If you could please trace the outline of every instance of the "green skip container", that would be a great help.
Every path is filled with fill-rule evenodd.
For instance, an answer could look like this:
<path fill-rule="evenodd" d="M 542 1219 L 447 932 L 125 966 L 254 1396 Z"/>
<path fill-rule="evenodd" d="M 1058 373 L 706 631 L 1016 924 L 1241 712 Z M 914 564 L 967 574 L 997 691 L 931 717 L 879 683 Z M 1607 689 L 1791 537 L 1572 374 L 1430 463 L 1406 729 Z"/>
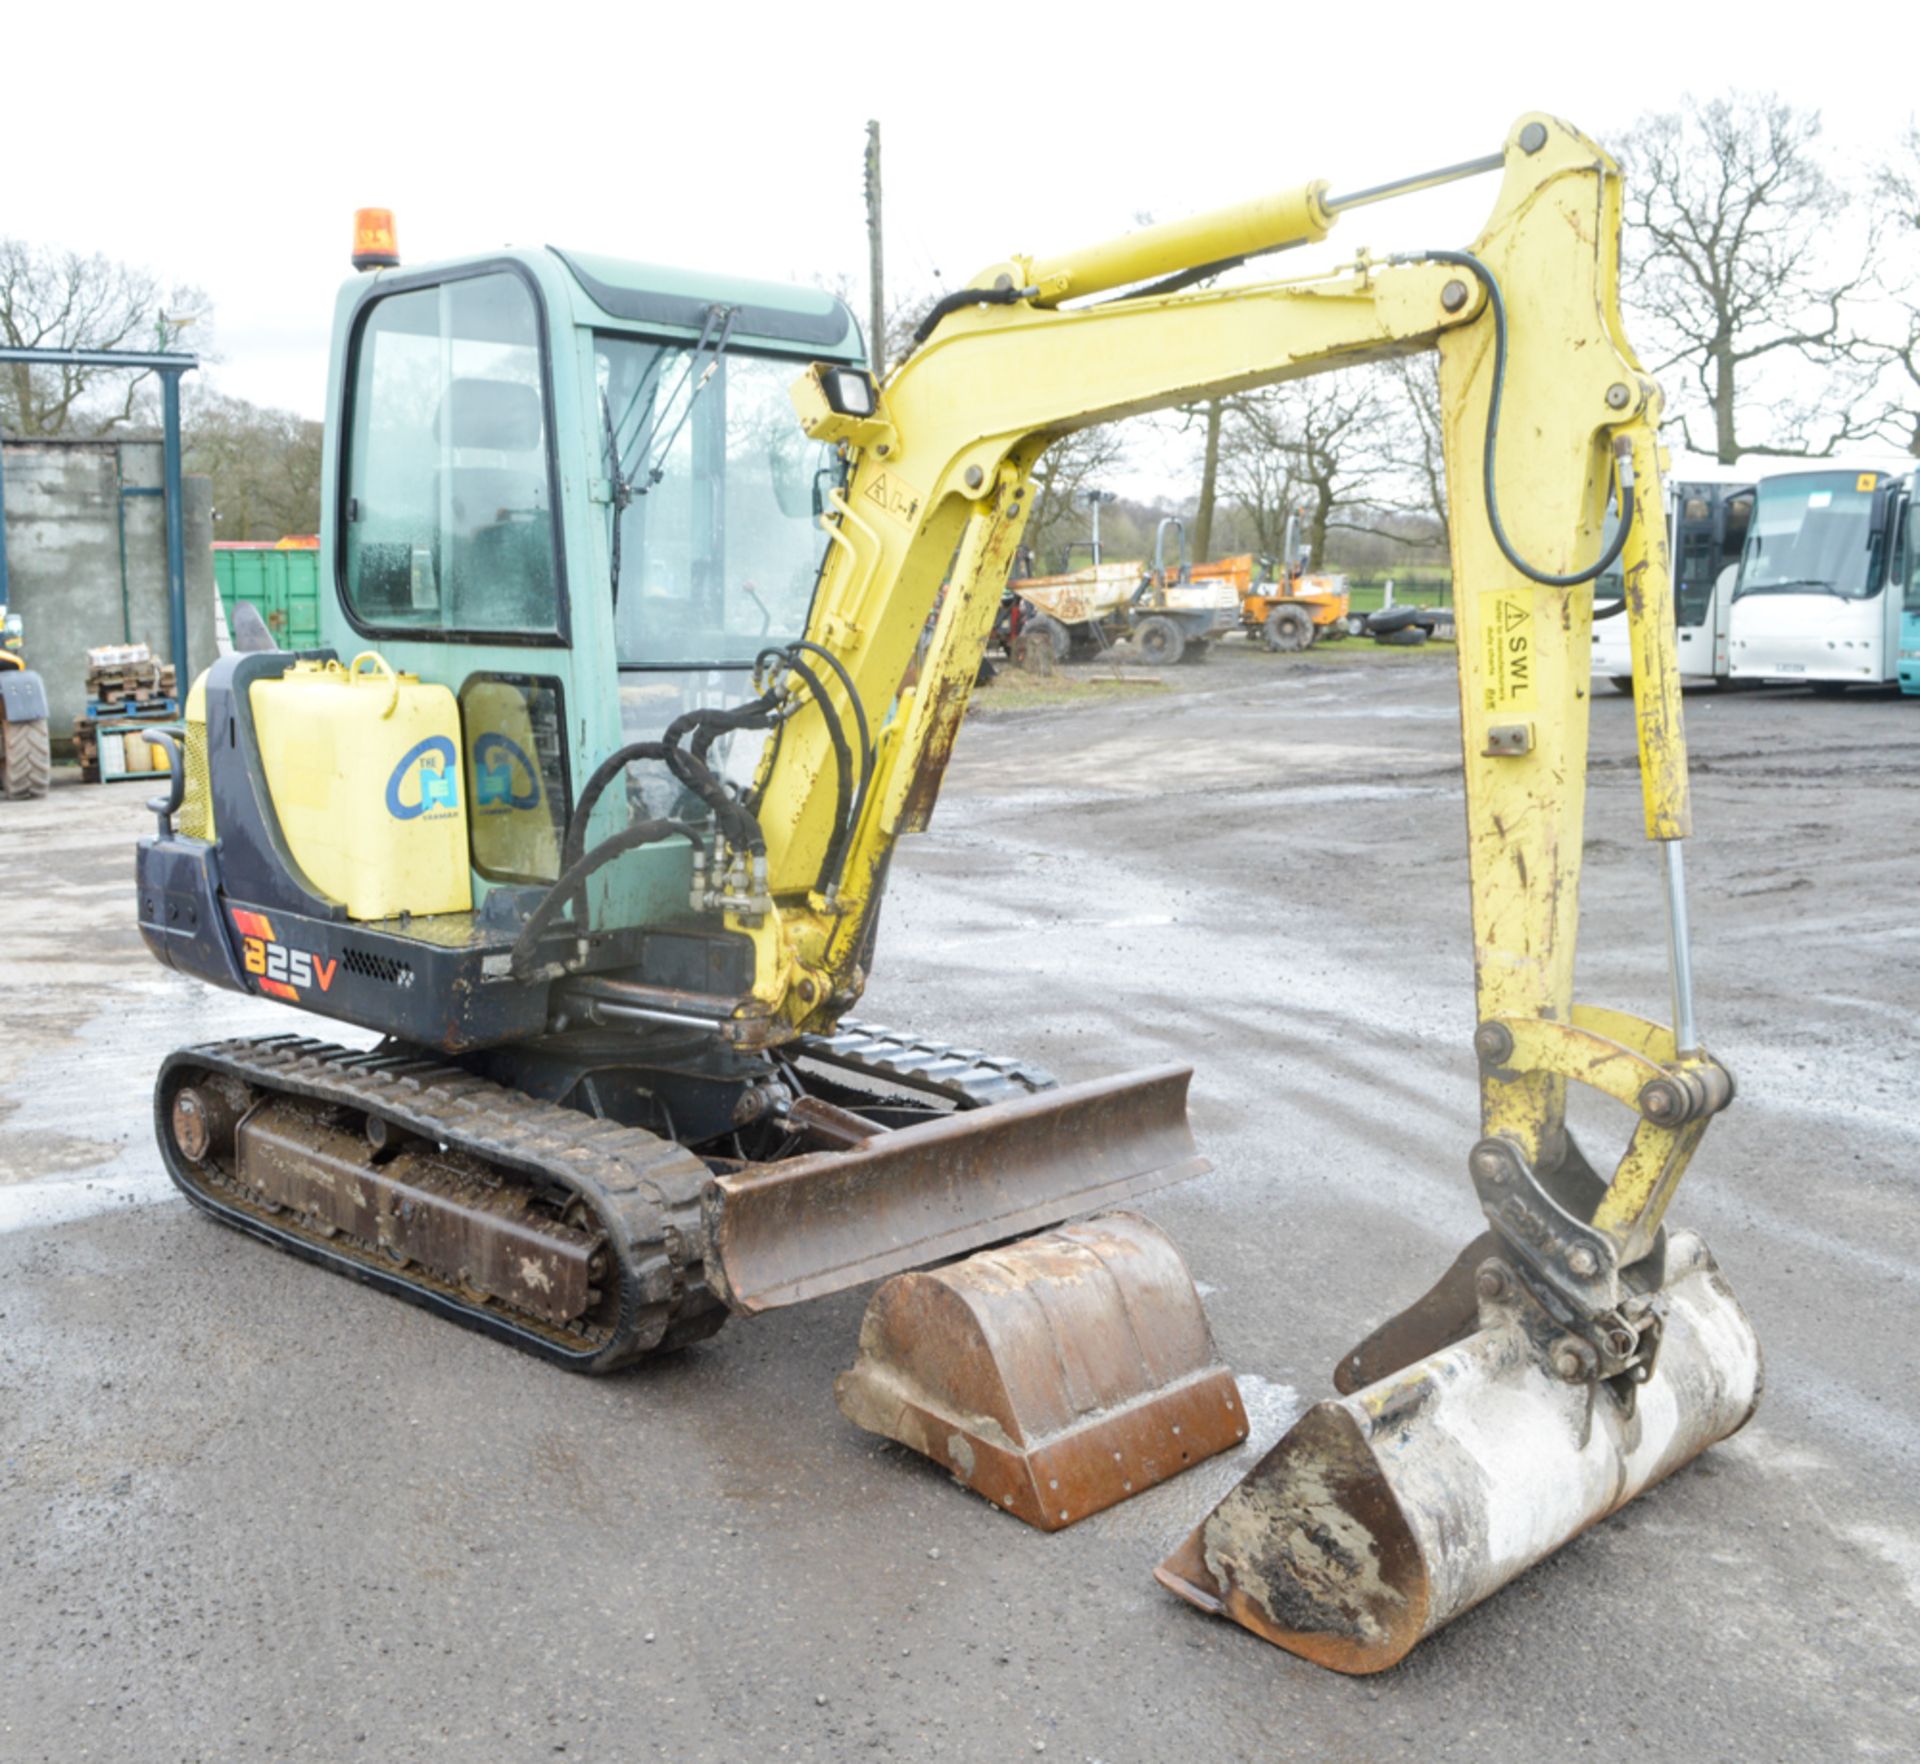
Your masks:
<path fill-rule="evenodd" d="M 310 543 L 216 543 L 213 547 L 214 576 L 230 631 L 239 602 L 253 604 L 281 648 L 297 651 L 319 648 L 319 551 Z"/>

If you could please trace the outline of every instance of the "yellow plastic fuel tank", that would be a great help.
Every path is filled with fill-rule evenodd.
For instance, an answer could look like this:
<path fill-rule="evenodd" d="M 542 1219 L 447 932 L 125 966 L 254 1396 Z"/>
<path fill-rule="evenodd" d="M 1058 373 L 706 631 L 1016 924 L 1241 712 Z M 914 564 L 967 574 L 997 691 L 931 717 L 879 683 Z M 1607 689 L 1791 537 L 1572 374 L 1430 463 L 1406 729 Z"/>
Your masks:
<path fill-rule="evenodd" d="M 248 694 L 272 803 L 295 859 L 317 890 L 344 904 L 349 917 L 360 920 L 469 911 L 472 903 L 458 705 L 451 690 L 396 671 L 371 650 L 344 667 L 336 662 L 296 662 L 280 677 L 254 682 Z"/>

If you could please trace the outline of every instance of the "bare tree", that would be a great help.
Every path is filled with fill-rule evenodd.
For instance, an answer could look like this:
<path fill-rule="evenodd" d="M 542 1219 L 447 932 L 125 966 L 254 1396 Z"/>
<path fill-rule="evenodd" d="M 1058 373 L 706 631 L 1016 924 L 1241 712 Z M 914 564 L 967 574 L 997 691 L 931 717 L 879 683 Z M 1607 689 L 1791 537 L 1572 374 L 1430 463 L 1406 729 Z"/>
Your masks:
<path fill-rule="evenodd" d="M 1228 499 L 1242 519 L 1258 554 L 1279 561 L 1285 545 L 1288 523 L 1299 499 L 1300 489 L 1287 414 L 1277 401 L 1257 397 L 1240 403 L 1226 429 L 1226 448 L 1220 481 Z"/>
<path fill-rule="evenodd" d="M 199 387 L 190 388 L 183 422 L 184 468 L 210 477 L 217 535 L 226 541 L 261 541 L 318 531 L 323 443 L 321 423 L 281 410 L 264 408 Z"/>
<path fill-rule="evenodd" d="M 1872 339 L 1862 351 L 1878 372 L 1875 431 L 1916 456 L 1920 456 L 1920 124 L 1910 123 L 1892 159 L 1882 168 L 1877 181 L 1886 200 L 1889 238 L 1879 281 L 1894 316 L 1887 337 Z"/>
<path fill-rule="evenodd" d="M 1689 98 L 1680 112 L 1644 116 L 1632 129 L 1627 150 L 1629 299 L 1647 317 L 1666 354 L 1654 369 L 1686 368 L 1699 404 L 1682 399 L 1679 413 L 1689 446 L 1700 446 L 1689 425 L 1698 417 L 1711 434 L 1703 449 L 1729 464 L 1745 452 L 1818 454 L 1860 434 L 1843 402 L 1823 383 L 1823 396 L 1778 395 L 1795 366 L 1824 374 L 1849 356 L 1851 303 L 1867 281 L 1873 248 L 1867 240 L 1848 253 L 1840 246 L 1847 197 L 1816 158 L 1821 118 L 1772 95 L 1735 94 L 1702 104 Z"/>
<path fill-rule="evenodd" d="M 1413 492 L 1410 512 L 1429 517 L 1437 524 L 1438 542 L 1444 550 L 1450 539 L 1450 521 L 1437 355 L 1430 352 L 1396 361 L 1382 371 L 1387 378 L 1389 419 L 1386 445 L 1388 456 Z"/>
<path fill-rule="evenodd" d="M 1329 533 L 1338 528 L 1372 531 L 1379 525 L 1375 511 L 1393 506 L 1396 472 L 1388 440 L 1389 411 L 1378 375 L 1362 369 L 1280 386 L 1246 397 L 1235 415 L 1233 474 L 1243 493 L 1264 483 L 1271 491 L 1290 484 L 1283 502 L 1266 502 L 1284 531 L 1285 507 L 1297 501 L 1311 568 L 1325 568 Z M 1248 455 L 1280 456 L 1280 460 L 1259 466 Z"/>
<path fill-rule="evenodd" d="M 1220 455 L 1226 401 L 1215 397 L 1195 409 L 1203 430 L 1202 473 L 1192 541 L 1192 561 L 1207 562 L 1211 551 L 1215 506 L 1219 479 Z"/>
<path fill-rule="evenodd" d="M 0 337 L 8 346 L 76 350 L 171 348 L 174 331 L 184 322 L 205 319 L 210 305 L 201 290 L 181 286 L 165 291 L 150 272 L 96 255 L 89 257 L 0 238 Z M 32 367 L 16 363 L 0 367 L 0 427 L 20 436 L 101 435 L 132 421 L 139 410 L 144 376 L 92 367 Z"/>
<path fill-rule="evenodd" d="M 1082 492 L 1096 487 L 1122 463 L 1126 449 L 1119 427 L 1110 425 L 1078 431 L 1048 446 L 1033 473 L 1033 498 L 1024 542 L 1043 569 L 1074 540 L 1085 536 L 1089 525 Z"/>

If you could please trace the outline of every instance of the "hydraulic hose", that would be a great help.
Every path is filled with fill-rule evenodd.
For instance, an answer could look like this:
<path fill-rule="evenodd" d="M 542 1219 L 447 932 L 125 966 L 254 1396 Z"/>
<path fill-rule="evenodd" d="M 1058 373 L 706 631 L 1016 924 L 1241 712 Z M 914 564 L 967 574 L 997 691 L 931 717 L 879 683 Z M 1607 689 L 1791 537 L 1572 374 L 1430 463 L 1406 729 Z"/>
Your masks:
<path fill-rule="evenodd" d="M 1594 581 L 1620 558 L 1635 517 L 1636 498 L 1630 461 L 1624 458 L 1620 468 L 1620 514 L 1616 534 L 1597 562 L 1585 570 L 1559 575 L 1538 569 L 1521 556 L 1508 539 L 1499 511 L 1496 483 L 1497 445 L 1508 350 L 1508 320 L 1502 291 L 1493 272 L 1471 252 L 1437 249 L 1393 257 L 1395 264 L 1424 261 L 1458 266 L 1472 274 L 1485 290 L 1495 322 L 1494 367 L 1483 446 L 1483 484 L 1489 524 L 1500 551 L 1514 569 L 1530 580 L 1549 587 L 1573 587 Z M 1610 616 L 1623 602 L 1596 616 Z"/>
<path fill-rule="evenodd" d="M 524 922 L 509 957 L 510 970 L 517 978 L 526 979 L 532 971 L 535 946 L 569 901 L 600 868 L 632 850 L 674 835 L 684 836 L 695 849 L 702 847 L 698 830 L 684 823 L 671 820 L 653 820 L 636 824 L 607 839 L 564 869 Z"/>
<path fill-rule="evenodd" d="M 823 717 L 833 750 L 836 770 L 836 825 L 816 877 L 815 888 L 823 894 L 837 880 L 841 861 L 852 837 L 855 796 L 852 755 L 840 716 L 828 697 L 818 675 L 789 649 L 782 656 L 782 664 L 803 681 Z"/>
<path fill-rule="evenodd" d="M 654 760 L 667 766 L 673 776 L 709 808 L 730 843 L 750 852 L 765 852 L 764 838 L 752 816 L 726 792 L 722 784 L 702 762 L 674 743 L 685 727 L 696 726 L 699 717 L 727 715 L 719 712 L 701 712 L 672 724 L 662 740 L 631 743 L 613 752 L 596 769 L 581 792 L 568 825 L 565 850 L 569 863 L 580 854 L 590 816 L 606 786 L 636 760 Z"/>
<path fill-rule="evenodd" d="M 663 764 L 675 779 L 706 806 L 727 845 L 763 858 L 767 843 L 749 802 L 735 798 L 708 765 L 708 752 L 721 735 L 745 728 L 764 728 L 773 723 L 780 703 L 771 690 L 729 709 L 706 708 L 685 713 L 667 726 L 660 739 L 627 743 L 605 758 L 586 781 L 568 819 L 562 843 L 561 871 L 524 922 L 510 958 L 515 974 L 530 972 L 535 943 L 573 900 L 579 899 L 584 916 L 584 883 L 601 868 L 626 853 L 669 836 L 684 836 L 697 851 L 706 849 L 700 829 L 677 820 L 657 819 L 636 824 L 584 852 L 587 829 L 604 790 L 635 761 Z M 804 639 L 764 651 L 756 658 L 755 671 L 774 660 L 798 676 L 821 711 L 834 751 L 837 779 L 835 826 L 815 886 L 824 893 L 837 884 L 870 787 L 875 756 L 866 713 L 851 676 L 840 659 L 816 643 Z M 860 747 L 858 782 L 844 724 L 818 673 L 799 657 L 802 651 L 818 656 L 832 669 L 847 694 Z M 776 727 L 776 745 L 784 728 L 784 718 Z"/>
<path fill-rule="evenodd" d="M 845 836 L 830 875 L 823 868 L 821 891 L 839 882 L 850 844 L 863 816 L 875 770 L 875 754 L 867 713 L 849 671 L 839 657 L 818 643 L 801 638 L 783 650 L 765 650 L 756 660 L 756 669 L 770 657 L 789 661 L 794 651 L 804 651 L 818 656 L 832 669 L 842 685 L 853 714 L 860 751 L 860 778 L 845 817 Z"/>
<path fill-rule="evenodd" d="M 912 335 L 915 346 L 925 343 L 942 320 L 954 312 L 976 305 L 1010 305 L 1032 296 L 1038 290 L 1007 287 L 988 289 L 970 288 L 953 291 L 941 297 L 922 319 Z"/>

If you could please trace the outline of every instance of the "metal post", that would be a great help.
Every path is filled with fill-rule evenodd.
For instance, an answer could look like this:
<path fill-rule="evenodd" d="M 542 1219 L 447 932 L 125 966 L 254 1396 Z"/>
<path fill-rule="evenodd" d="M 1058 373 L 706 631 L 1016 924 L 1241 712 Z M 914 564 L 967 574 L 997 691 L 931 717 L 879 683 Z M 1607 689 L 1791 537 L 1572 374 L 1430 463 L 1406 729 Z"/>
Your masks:
<path fill-rule="evenodd" d="M 1682 1057 L 1700 1052 L 1700 1043 L 1695 1014 L 1682 844 L 1678 839 L 1662 841 L 1667 907 L 1669 958 L 1673 997 L 1674 1028 L 1677 1051 Z"/>
<path fill-rule="evenodd" d="M 183 696 L 189 682 L 186 593 L 184 575 L 183 497 L 180 418 L 180 369 L 162 370 L 165 504 L 166 509 L 171 661 L 175 670 L 175 691 Z"/>
<path fill-rule="evenodd" d="M 197 357 L 172 352 L 42 348 L 0 344 L 0 364 L 20 363 L 29 367 L 65 365 L 160 374 L 163 390 L 164 450 L 164 491 L 167 513 L 171 642 L 178 690 L 184 691 L 188 676 L 184 566 L 184 536 L 181 503 L 180 375 L 199 366 Z M 0 602 L 7 601 L 9 585 L 5 556 L 4 499 L 0 488 Z"/>
<path fill-rule="evenodd" d="M 9 602 L 9 579 L 6 548 L 6 528 L 4 482 L 5 477 L 4 462 L 4 437 L 0 437 L 0 608 L 4 608 Z"/>
<path fill-rule="evenodd" d="M 867 125 L 867 144 L 865 154 L 865 190 L 870 270 L 870 324 L 869 351 L 872 372 L 876 380 L 884 380 L 888 365 L 885 323 L 883 216 L 880 122 L 871 119 Z"/>
<path fill-rule="evenodd" d="M 1096 488 L 1090 488 L 1082 494 L 1091 508 L 1092 520 L 1092 562 L 1096 568 L 1102 563 L 1101 522 L 1101 508 L 1103 504 L 1117 499 L 1117 493 L 1109 492 Z"/>

